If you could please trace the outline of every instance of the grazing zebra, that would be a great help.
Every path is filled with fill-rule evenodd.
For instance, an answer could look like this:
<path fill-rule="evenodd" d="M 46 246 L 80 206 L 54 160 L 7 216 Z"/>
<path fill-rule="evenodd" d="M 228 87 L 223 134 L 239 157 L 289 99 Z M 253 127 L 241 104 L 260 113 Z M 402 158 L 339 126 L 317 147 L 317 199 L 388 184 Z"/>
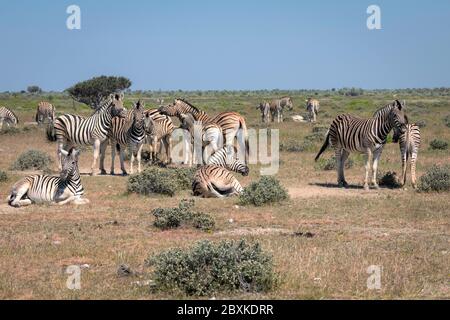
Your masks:
<path fill-rule="evenodd" d="M 237 159 L 236 154 L 237 156 L 237 151 L 234 146 L 226 145 L 217 151 L 208 159 L 207 164 L 210 165 L 215 165 L 223 167 L 231 171 L 239 173 L 246 177 L 249 173 L 249 169 L 247 165 Z"/>
<path fill-rule="evenodd" d="M 193 159 L 197 160 L 197 143 L 201 141 L 203 150 L 202 165 L 204 161 L 206 162 L 210 155 L 218 150 L 223 141 L 221 140 L 223 136 L 221 127 L 218 124 L 209 122 L 204 124 L 200 121 L 196 121 L 191 113 L 186 114 L 182 114 L 180 117 L 182 122 L 180 128 L 189 131 L 192 140 L 191 146 L 193 149 Z M 201 136 L 197 137 L 196 134 L 201 134 Z M 196 141 L 196 139 L 201 139 L 200 141 Z"/>
<path fill-rule="evenodd" d="M 316 122 L 317 118 L 317 115 L 320 108 L 320 104 L 318 100 L 316 99 L 308 98 L 306 101 L 306 109 L 309 113 L 309 118 L 310 122 Z"/>
<path fill-rule="evenodd" d="M 130 163 L 130 173 L 134 174 L 134 162 L 137 158 L 138 166 L 138 172 L 141 173 L 141 154 L 146 135 L 144 124 L 144 104 L 139 100 L 127 114 L 125 118 L 119 117 L 114 117 L 111 122 L 111 126 L 108 135 L 108 139 L 104 140 L 101 144 L 100 168 L 101 174 L 106 174 L 104 167 L 104 160 L 106 153 L 106 149 L 109 143 L 111 146 L 111 175 L 114 175 L 115 151 L 116 147 L 119 152 L 122 175 L 127 175 L 124 163 L 124 152 L 127 147 L 131 156 Z"/>
<path fill-rule="evenodd" d="M 377 179 L 376 181 L 378 162 L 389 133 L 393 129 L 398 130 L 403 125 L 407 123 L 407 119 L 404 113 L 404 108 L 398 100 L 378 110 L 372 119 L 363 119 L 347 114 L 340 115 L 332 122 L 325 141 L 320 151 L 315 159 L 317 161 L 330 144 L 334 148 L 337 163 L 338 183 L 340 187 L 349 187 L 344 176 L 344 165 L 346 160 L 351 152 L 358 152 L 367 154 L 366 171 L 364 183 L 364 189 L 369 189 L 368 181 L 369 177 L 370 163 L 373 156 L 373 163 L 372 168 L 373 172 L 372 183 L 378 189 Z"/>
<path fill-rule="evenodd" d="M 199 168 L 195 174 L 192 186 L 194 196 L 200 196 L 206 198 L 220 198 L 233 196 L 241 194 L 243 192 L 243 188 L 235 177 L 224 167 L 213 165 L 206 165 Z"/>
<path fill-rule="evenodd" d="M 90 203 L 88 199 L 82 198 L 84 191 L 81 181 L 78 166 L 79 151 L 72 148 L 69 151 L 61 150 L 62 156 L 62 169 L 59 177 L 46 175 L 31 175 L 21 179 L 13 186 L 8 199 L 8 205 L 15 207 L 27 206 L 35 203 L 41 203 L 63 205 L 69 203 L 73 203 L 78 205 Z"/>
<path fill-rule="evenodd" d="M 245 162 L 248 163 L 249 146 L 248 139 L 248 133 L 245 120 L 238 112 L 223 112 L 212 118 L 208 116 L 205 112 L 200 110 L 185 100 L 179 99 L 175 99 L 173 104 L 159 108 L 159 111 L 164 114 L 170 116 L 177 116 L 182 122 L 181 115 L 184 114 L 192 114 L 195 121 L 200 121 L 204 124 L 214 123 L 220 126 L 225 139 L 225 144 L 233 145 L 235 137 L 237 139 L 240 132 L 242 133 L 244 139 L 245 151 Z"/>
<path fill-rule="evenodd" d="M 289 97 L 284 97 L 282 98 L 273 100 L 270 104 L 270 110 L 272 122 L 274 122 L 275 116 L 276 116 L 278 124 L 279 123 L 283 122 L 283 111 L 285 107 L 288 107 L 288 111 L 293 109 L 293 103 L 291 98 Z"/>
<path fill-rule="evenodd" d="M 90 117 L 85 117 L 67 114 L 57 117 L 54 123 L 54 130 L 56 139 L 58 143 L 57 155 L 59 168 L 61 168 L 61 151 L 65 144 L 72 146 L 79 145 L 93 145 L 94 149 L 94 156 L 91 168 L 91 175 L 95 175 L 94 170 L 99 153 L 101 143 L 107 138 L 111 125 L 112 118 L 116 116 L 123 115 L 123 94 L 111 94 Z"/>
<path fill-rule="evenodd" d="M 53 105 L 48 102 L 43 101 L 38 104 L 35 118 L 38 125 L 45 122 L 45 119 L 47 119 L 49 123 L 54 121 L 55 117 L 55 109 Z"/>
<path fill-rule="evenodd" d="M 19 119 L 13 111 L 6 107 L 0 107 L 0 130 L 3 126 L 3 123 L 5 123 L 9 126 L 15 126 L 19 123 Z"/>
<path fill-rule="evenodd" d="M 270 105 L 268 102 L 264 101 L 259 104 L 260 105 L 255 108 L 258 109 L 259 109 L 261 113 L 262 123 L 268 123 L 270 118 Z"/>
<path fill-rule="evenodd" d="M 402 162 L 402 179 L 401 181 L 402 185 L 406 185 L 407 163 L 408 159 L 410 160 L 411 172 L 411 177 L 413 188 L 417 189 L 416 176 L 416 163 L 421 142 L 420 129 L 418 125 L 414 124 L 407 124 L 400 129 L 401 130 L 396 130 L 394 135 L 393 142 L 399 142 L 400 149 Z"/>
<path fill-rule="evenodd" d="M 154 117 L 149 113 L 145 113 L 145 128 L 147 136 L 147 140 L 151 147 L 150 152 L 150 156 L 152 161 L 156 161 L 157 157 L 157 145 L 159 141 L 160 145 L 159 154 L 163 146 L 164 146 L 166 153 L 166 163 L 172 163 L 171 153 L 172 147 L 172 134 L 175 129 L 172 121 L 169 117 L 165 116 L 159 117 Z"/>

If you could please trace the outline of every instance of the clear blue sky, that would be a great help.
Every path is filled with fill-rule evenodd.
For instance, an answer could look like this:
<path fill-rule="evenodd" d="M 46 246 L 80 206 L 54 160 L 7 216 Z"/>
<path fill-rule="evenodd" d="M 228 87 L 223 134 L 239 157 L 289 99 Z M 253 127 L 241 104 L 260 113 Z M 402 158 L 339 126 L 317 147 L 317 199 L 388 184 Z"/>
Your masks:
<path fill-rule="evenodd" d="M 74 0 L 2 1 L 0 7 L 0 91 L 19 91 L 35 83 L 45 90 L 62 90 L 77 82 L 98 75 L 124 75 L 133 81 L 133 89 L 181 89 L 185 90 L 208 89 L 323 89 L 336 87 L 391 88 L 450 86 L 450 0 L 418 1 L 396 0 L 299 1 L 195 0 L 138 1 Z M 72 32 L 66 28 L 66 7 L 74 3 L 81 7 L 82 30 Z M 366 26 L 366 9 L 371 3 L 381 6 L 382 30 L 369 31 Z"/>

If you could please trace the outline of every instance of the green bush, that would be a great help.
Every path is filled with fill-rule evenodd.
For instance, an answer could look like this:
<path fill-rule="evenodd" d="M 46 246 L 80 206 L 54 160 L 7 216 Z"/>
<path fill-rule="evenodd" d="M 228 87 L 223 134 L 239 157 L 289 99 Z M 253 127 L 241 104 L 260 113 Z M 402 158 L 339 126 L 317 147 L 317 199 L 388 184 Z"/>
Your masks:
<path fill-rule="evenodd" d="M 385 173 L 379 173 L 378 176 L 378 184 L 385 187 L 390 188 L 400 188 L 401 184 L 396 172 L 393 172 L 389 171 Z"/>
<path fill-rule="evenodd" d="M 156 167 L 150 167 L 145 169 L 142 173 L 129 177 L 127 187 L 128 192 L 131 192 L 146 195 L 154 193 L 163 194 L 171 196 L 174 196 L 178 190 L 190 189 L 195 170 L 192 168 L 165 169 Z"/>
<path fill-rule="evenodd" d="M 449 191 L 450 189 L 450 165 L 441 166 L 435 165 L 428 170 L 425 175 L 419 178 L 419 183 L 418 187 L 419 191 L 425 192 L 438 191 L 436 192 Z"/>
<path fill-rule="evenodd" d="M 430 142 L 430 149 L 433 150 L 447 150 L 448 148 L 448 143 L 442 140 L 436 139 L 435 139 Z"/>
<path fill-rule="evenodd" d="M 200 212 L 195 212 L 191 210 L 195 204 L 193 200 L 182 200 L 177 208 L 159 208 L 155 209 L 151 212 L 155 217 L 154 226 L 163 230 L 177 228 L 183 225 L 189 225 L 195 228 L 200 229 L 204 231 L 209 231 L 213 230 L 215 226 L 215 222 L 213 218 L 208 214 Z"/>
<path fill-rule="evenodd" d="M 337 170 L 337 162 L 335 157 L 334 156 L 328 159 L 319 159 L 315 165 L 315 168 L 318 170 L 330 171 Z M 349 169 L 353 167 L 354 163 L 354 161 L 350 158 L 349 157 L 345 163 L 345 169 Z"/>
<path fill-rule="evenodd" d="M 243 193 L 239 196 L 239 203 L 243 205 L 252 204 L 250 205 L 261 206 L 265 204 L 281 202 L 289 198 L 288 192 L 280 183 L 276 178 L 269 176 L 263 176 L 259 181 L 251 183 L 248 187 L 245 188 Z"/>
<path fill-rule="evenodd" d="M 186 249 L 174 248 L 151 257 L 146 260 L 146 265 L 154 268 L 154 278 L 157 290 L 173 292 L 196 296 L 204 296 L 223 292 L 228 293 L 236 291 L 253 292 L 266 292 L 272 289 L 276 284 L 277 278 L 273 270 L 272 258 L 264 252 L 258 243 L 248 244 L 245 240 L 235 241 L 222 241 L 216 244 L 207 240 L 196 242 L 191 248 Z"/>
<path fill-rule="evenodd" d="M 1 170 L 0 171 L 0 182 L 4 182 L 8 180 L 8 177 L 6 172 Z"/>
<path fill-rule="evenodd" d="M 18 170 L 22 171 L 27 170 L 41 170 L 48 171 L 50 166 L 53 162 L 52 158 L 47 154 L 41 151 L 37 150 L 28 150 L 20 155 L 13 164 L 11 168 L 13 170 Z"/>
<path fill-rule="evenodd" d="M 13 126 L 9 126 L 3 125 L 3 128 L 0 127 L 0 134 L 3 135 L 14 135 L 19 133 L 22 131 L 18 128 Z"/>

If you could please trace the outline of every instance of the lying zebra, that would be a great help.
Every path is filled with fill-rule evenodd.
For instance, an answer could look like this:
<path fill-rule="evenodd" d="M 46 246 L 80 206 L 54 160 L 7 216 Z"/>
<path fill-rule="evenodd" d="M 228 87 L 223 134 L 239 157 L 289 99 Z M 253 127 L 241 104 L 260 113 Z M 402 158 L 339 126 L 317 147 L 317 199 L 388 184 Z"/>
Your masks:
<path fill-rule="evenodd" d="M 220 198 L 238 195 L 242 193 L 243 189 L 238 180 L 233 176 L 229 170 L 242 174 L 243 176 L 247 176 L 249 172 L 249 169 L 247 165 L 235 158 L 236 152 L 233 146 L 225 146 L 212 155 L 208 160 L 208 164 L 199 168 L 194 176 L 194 180 L 192 186 L 194 196 L 201 196 L 205 198 Z"/>
<path fill-rule="evenodd" d="M 46 175 L 30 175 L 20 180 L 13 186 L 8 199 L 8 205 L 15 207 L 27 206 L 35 203 L 39 203 L 63 205 L 69 203 L 80 205 L 89 203 L 89 199 L 83 198 L 84 190 L 81 181 L 78 166 L 79 151 L 72 148 L 68 152 L 62 149 L 62 170 L 59 177 Z"/>
<path fill-rule="evenodd" d="M 400 129 L 394 132 L 393 142 L 399 142 L 400 149 L 402 162 L 402 175 L 401 184 L 404 185 L 406 184 L 407 167 L 407 163 L 408 159 L 410 160 L 411 174 L 411 179 L 413 188 L 417 189 L 416 176 L 416 163 L 421 141 L 420 131 L 419 127 L 415 124 L 407 124 Z"/>

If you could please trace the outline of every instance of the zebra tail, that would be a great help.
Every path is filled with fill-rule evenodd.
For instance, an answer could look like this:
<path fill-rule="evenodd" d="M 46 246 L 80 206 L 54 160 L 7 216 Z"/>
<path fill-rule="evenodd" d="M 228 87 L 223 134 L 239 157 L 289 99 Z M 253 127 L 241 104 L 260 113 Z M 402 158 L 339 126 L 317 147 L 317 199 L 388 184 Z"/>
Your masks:
<path fill-rule="evenodd" d="M 244 119 L 242 117 L 240 120 L 240 126 L 243 131 L 244 136 L 245 148 L 245 164 L 248 164 L 249 158 L 249 140 L 247 127 Z"/>
<path fill-rule="evenodd" d="M 329 144 L 329 140 L 330 134 L 328 133 L 326 137 L 325 141 L 322 147 L 319 152 L 315 158 L 315 161 L 319 161 L 318 160 L 323 152 L 328 148 Z"/>

